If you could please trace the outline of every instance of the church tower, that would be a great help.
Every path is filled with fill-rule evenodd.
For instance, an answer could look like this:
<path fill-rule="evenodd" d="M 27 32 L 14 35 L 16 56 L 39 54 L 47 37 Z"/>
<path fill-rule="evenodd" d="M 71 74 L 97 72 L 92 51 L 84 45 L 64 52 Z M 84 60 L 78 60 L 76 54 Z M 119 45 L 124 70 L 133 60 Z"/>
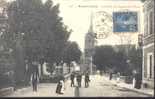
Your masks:
<path fill-rule="evenodd" d="M 93 30 L 93 14 L 91 14 L 90 22 L 90 26 L 88 32 L 85 36 L 85 47 L 84 51 L 85 57 L 84 61 L 85 65 L 85 70 L 90 70 L 88 71 L 92 74 L 93 71 L 91 70 L 93 69 L 92 58 L 94 53 L 95 43 L 95 34 Z"/>

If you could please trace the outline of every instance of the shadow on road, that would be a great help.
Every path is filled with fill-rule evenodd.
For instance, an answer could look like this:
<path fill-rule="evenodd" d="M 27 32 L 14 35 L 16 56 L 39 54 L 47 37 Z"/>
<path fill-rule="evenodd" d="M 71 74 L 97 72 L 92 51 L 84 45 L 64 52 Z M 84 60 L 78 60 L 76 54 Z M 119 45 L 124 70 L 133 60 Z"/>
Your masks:
<path fill-rule="evenodd" d="M 117 90 L 125 92 L 130 92 L 128 91 L 133 92 L 130 90 L 122 88 L 118 88 Z"/>

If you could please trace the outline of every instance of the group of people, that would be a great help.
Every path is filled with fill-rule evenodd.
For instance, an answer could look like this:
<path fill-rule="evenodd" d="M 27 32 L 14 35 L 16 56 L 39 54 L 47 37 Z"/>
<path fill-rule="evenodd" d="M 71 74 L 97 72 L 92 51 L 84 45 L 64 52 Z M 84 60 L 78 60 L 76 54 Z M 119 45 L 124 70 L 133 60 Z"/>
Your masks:
<path fill-rule="evenodd" d="M 77 83 L 78 87 L 81 87 L 82 78 L 82 74 L 80 73 L 77 74 L 73 73 L 72 72 L 70 79 L 71 77 L 71 88 L 73 86 L 74 87 L 75 86 L 74 79 L 76 78 Z M 90 78 L 89 77 L 89 73 L 87 73 L 89 72 L 85 73 L 85 79 L 84 77 L 85 82 L 85 86 L 86 88 L 89 87 Z"/>
<path fill-rule="evenodd" d="M 82 77 L 82 73 L 76 73 L 72 72 L 70 76 L 71 83 L 71 87 L 74 87 L 75 85 L 75 81 L 74 83 L 75 77 L 77 82 L 78 87 L 81 87 Z M 59 94 L 63 94 L 65 89 L 65 79 L 61 79 L 58 83 L 56 89 L 56 93 Z M 85 73 L 85 86 L 86 88 L 89 87 L 89 83 L 90 81 L 89 77 L 89 73 Z"/>

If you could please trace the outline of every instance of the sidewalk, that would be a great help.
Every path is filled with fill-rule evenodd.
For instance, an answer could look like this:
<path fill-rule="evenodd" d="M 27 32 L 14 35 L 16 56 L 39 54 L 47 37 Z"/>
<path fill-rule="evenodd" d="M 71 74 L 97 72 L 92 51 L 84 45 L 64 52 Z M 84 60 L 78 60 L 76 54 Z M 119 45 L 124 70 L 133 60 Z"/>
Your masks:
<path fill-rule="evenodd" d="M 33 92 L 32 88 L 31 86 L 24 88 L 19 89 L 11 94 L 12 95 L 4 96 L 7 97 L 74 97 L 74 88 L 72 87 L 70 87 L 70 80 L 67 80 L 65 84 L 66 85 L 65 88 L 64 94 L 57 94 L 55 93 L 56 87 L 57 84 L 55 83 L 40 83 L 38 86 L 38 90 L 37 92 Z"/>
<path fill-rule="evenodd" d="M 125 82 L 121 82 L 121 80 L 118 84 L 116 81 L 117 80 L 111 79 L 113 80 L 109 80 L 109 77 L 104 75 L 104 77 L 103 75 L 104 79 L 108 80 L 112 83 L 120 87 L 122 87 L 136 92 L 148 95 L 151 97 L 154 96 L 154 89 L 144 88 L 139 89 L 133 88 L 132 84 L 126 84 Z"/>
<path fill-rule="evenodd" d="M 0 97 L 1 97 L 11 94 L 14 90 L 14 88 L 12 87 L 7 87 L 9 88 L 4 88 L 0 89 Z"/>

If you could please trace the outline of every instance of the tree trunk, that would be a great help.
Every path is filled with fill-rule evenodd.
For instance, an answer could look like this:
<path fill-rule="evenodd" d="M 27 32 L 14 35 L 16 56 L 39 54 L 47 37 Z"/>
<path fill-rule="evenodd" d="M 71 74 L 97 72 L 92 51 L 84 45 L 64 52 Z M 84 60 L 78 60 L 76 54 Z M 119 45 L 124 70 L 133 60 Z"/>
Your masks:
<path fill-rule="evenodd" d="M 68 64 L 69 68 L 69 74 L 71 72 L 71 68 L 70 63 Z"/>
<path fill-rule="evenodd" d="M 43 63 L 41 63 L 40 66 L 41 72 L 40 77 L 43 76 Z"/>

